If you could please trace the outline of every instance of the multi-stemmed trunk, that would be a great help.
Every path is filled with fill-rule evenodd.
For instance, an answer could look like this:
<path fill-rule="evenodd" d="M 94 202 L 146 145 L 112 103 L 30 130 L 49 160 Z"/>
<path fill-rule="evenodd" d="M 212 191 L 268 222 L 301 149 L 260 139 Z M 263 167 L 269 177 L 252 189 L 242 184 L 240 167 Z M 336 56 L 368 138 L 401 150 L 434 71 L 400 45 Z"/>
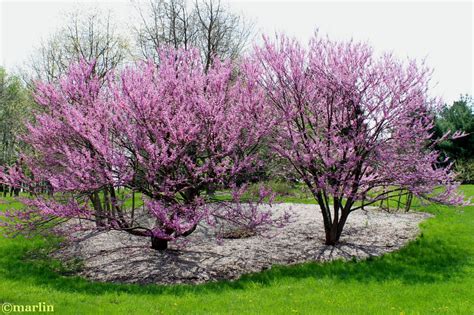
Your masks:
<path fill-rule="evenodd" d="M 161 226 L 161 228 L 165 234 L 164 237 L 159 237 L 152 235 L 151 230 L 148 228 L 137 225 L 134 219 L 135 203 L 134 195 L 132 195 L 132 200 L 131 219 L 126 219 L 122 208 L 117 203 L 117 198 L 115 188 L 111 186 L 108 186 L 100 191 L 96 191 L 90 194 L 89 196 L 94 212 L 94 220 L 97 227 L 102 228 L 109 226 L 113 226 L 117 225 L 119 229 L 133 235 L 139 236 L 150 237 L 151 239 L 151 248 L 153 249 L 162 251 L 167 249 L 170 239 L 177 237 L 185 237 L 194 232 L 198 224 L 194 224 L 191 228 L 186 231 L 178 233 L 172 228 L 167 228 L 163 226 L 163 223 L 157 220 L 155 227 Z M 184 195 L 186 200 L 193 200 L 197 194 L 196 191 L 191 191 Z"/>
<path fill-rule="evenodd" d="M 352 202 L 347 200 L 345 204 L 342 203 L 342 198 L 333 197 L 333 203 L 331 206 L 329 203 L 329 197 L 322 192 L 316 192 L 315 195 L 321 210 L 325 231 L 325 245 L 335 245 L 338 243 L 352 206 Z"/>
<path fill-rule="evenodd" d="M 345 224 L 347 219 L 348 213 L 343 212 L 342 210 L 341 218 L 340 216 L 339 220 L 334 219 L 331 223 L 327 225 L 325 223 L 325 244 L 328 245 L 336 245 L 339 241 L 341 235 Z"/>

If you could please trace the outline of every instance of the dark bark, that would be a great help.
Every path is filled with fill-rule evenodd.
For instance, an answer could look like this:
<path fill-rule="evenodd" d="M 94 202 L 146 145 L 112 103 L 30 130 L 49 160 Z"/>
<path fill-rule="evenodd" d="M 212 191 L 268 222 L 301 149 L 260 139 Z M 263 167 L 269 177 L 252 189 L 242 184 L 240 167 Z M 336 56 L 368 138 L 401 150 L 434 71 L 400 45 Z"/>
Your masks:
<path fill-rule="evenodd" d="M 349 214 L 352 205 L 352 201 L 347 201 L 344 207 L 340 198 L 334 198 L 334 205 L 333 203 L 334 210 L 333 214 L 334 214 L 332 221 L 328 220 L 327 215 L 327 211 L 322 211 L 324 220 L 325 234 L 325 244 L 334 246 L 338 243 Z"/>
<path fill-rule="evenodd" d="M 105 226 L 105 221 L 104 210 L 103 210 L 99 194 L 96 191 L 89 196 L 93 205 L 94 210 L 96 226 L 101 227 Z"/>
<path fill-rule="evenodd" d="M 151 239 L 151 248 L 157 250 L 166 250 L 168 247 L 168 240 L 162 239 L 152 236 Z"/>
<path fill-rule="evenodd" d="M 346 217 L 343 216 L 337 223 L 334 223 L 327 227 L 325 227 L 325 244 L 328 245 L 335 245 L 339 242 L 344 226 L 346 222 Z"/>
<path fill-rule="evenodd" d="M 325 227 L 325 245 L 332 245 L 332 246 L 336 245 L 339 240 L 337 237 L 337 232 L 336 234 L 337 228 L 333 227 L 335 226 L 331 226 L 328 228 Z"/>
<path fill-rule="evenodd" d="M 113 223 L 112 222 L 115 217 L 115 214 L 112 207 L 111 208 L 111 204 L 109 196 L 107 189 L 104 189 L 103 192 L 104 204 L 105 216 L 109 218 L 108 219 L 109 223 Z"/>
<path fill-rule="evenodd" d="M 184 237 L 188 236 L 193 233 L 196 229 L 197 228 L 197 224 L 195 224 L 192 228 L 181 234 L 178 236 L 182 236 Z"/>
<path fill-rule="evenodd" d="M 115 213 L 122 227 L 129 227 L 130 225 L 125 218 L 121 207 L 117 204 L 117 200 L 118 200 L 116 195 L 115 188 L 111 186 L 109 188 L 111 206 L 115 218 Z"/>
<path fill-rule="evenodd" d="M 407 197 L 407 199 L 405 207 L 405 211 L 408 212 L 410 210 L 413 198 L 413 193 L 409 192 L 408 193 L 406 199 Z"/>

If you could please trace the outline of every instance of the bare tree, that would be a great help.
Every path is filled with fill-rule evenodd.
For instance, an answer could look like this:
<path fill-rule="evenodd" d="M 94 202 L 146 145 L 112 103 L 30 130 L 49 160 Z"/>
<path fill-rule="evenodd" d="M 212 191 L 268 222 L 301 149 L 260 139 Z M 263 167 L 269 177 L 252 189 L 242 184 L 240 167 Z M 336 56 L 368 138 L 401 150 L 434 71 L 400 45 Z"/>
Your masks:
<path fill-rule="evenodd" d="M 141 21 L 140 25 L 136 30 L 137 40 L 141 55 L 146 58 L 157 58 L 157 48 L 166 45 L 176 47 L 174 48 L 182 47 L 186 48 L 195 42 L 196 32 L 196 20 L 194 15 L 188 4 L 183 0 L 158 0 L 149 2 L 146 8 L 137 6 Z"/>
<path fill-rule="evenodd" d="M 232 14 L 222 5 L 220 1 L 214 1 L 211 0 L 200 3 L 196 2 L 195 7 L 196 12 L 199 22 L 199 35 L 197 38 L 198 44 L 205 55 L 204 60 L 207 70 L 210 65 L 214 56 L 218 56 L 222 58 L 228 58 L 235 59 L 245 47 L 252 31 L 252 25 L 247 22 L 240 16 Z"/>
<path fill-rule="evenodd" d="M 43 41 L 37 50 L 30 58 L 29 69 L 26 69 L 25 80 L 27 82 L 31 79 L 39 79 L 51 82 L 57 79 L 67 68 L 68 63 L 67 58 L 64 52 L 61 33 L 58 33 L 51 36 L 47 41 Z"/>
<path fill-rule="evenodd" d="M 200 48 L 202 55 L 202 60 L 207 70 L 215 57 L 236 59 L 248 43 L 253 31 L 253 24 L 242 17 L 233 13 L 218 0 L 198 0 L 194 3 L 184 0 L 151 0 L 146 7 L 137 6 L 141 21 L 140 25 L 136 29 L 136 36 L 141 55 L 145 58 L 157 59 L 157 52 L 160 47 L 165 46 L 181 47 L 186 49 L 192 47 Z"/>
<path fill-rule="evenodd" d="M 26 130 L 24 122 L 30 118 L 31 114 L 32 101 L 27 90 L 22 84 L 20 79 L 16 76 L 10 75 L 0 66 L 0 168 L 14 165 L 18 161 L 20 149 L 25 149 L 24 144 L 19 135 Z M 3 192 L 3 196 L 6 196 L 7 192 L 18 194 L 19 190 L 0 184 L 0 192 Z"/>
<path fill-rule="evenodd" d="M 66 23 L 54 34 L 47 40 L 43 42 L 38 50 L 31 58 L 31 62 L 29 68 L 23 74 L 26 83 L 33 87 L 32 83 L 36 80 L 48 82 L 54 82 L 67 71 L 69 65 L 82 59 L 89 61 L 94 61 L 94 73 L 103 83 L 109 72 L 117 67 L 126 59 L 129 50 L 127 38 L 118 32 L 118 27 L 114 23 L 110 12 L 104 12 L 97 8 L 86 10 L 74 10 L 66 15 Z M 50 183 L 44 182 L 46 186 Z"/>
<path fill-rule="evenodd" d="M 128 43 L 124 36 L 117 34 L 117 28 L 112 21 L 110 12 L 102 12 L 99 10 L 95 9 L 87 12 L 76 10 L 66 15 L 67 23 L 47 40 L 43 42 L 37 51 L 31 58 L 29 78 L 34 79 L 39 79 L 50 82 L 55 80 L 66 71 L 70 63 L 83 59 L 97 62 L 95 69 L 100 78 L 104 78 L 109 71 L 113 69 L 125 59 L 128 49 Z"/>

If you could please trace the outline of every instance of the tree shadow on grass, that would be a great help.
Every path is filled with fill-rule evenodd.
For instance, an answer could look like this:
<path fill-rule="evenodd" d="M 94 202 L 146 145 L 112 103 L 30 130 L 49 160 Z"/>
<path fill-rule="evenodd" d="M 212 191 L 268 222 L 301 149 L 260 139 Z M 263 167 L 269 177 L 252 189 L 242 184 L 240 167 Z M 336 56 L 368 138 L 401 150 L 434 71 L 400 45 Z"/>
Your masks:
<path fill-rule="evenodd" d="M 463 267 L 469 263 L 469 259 L 467 255 L 458 251 L 455 247 L 441 241 L 429 241 L 417 240 L 398 252 L 387 254 L 381 257 L 375 257 L 362 261 L 356 261 L 344 262 L 340 260 L 325 264 L 311 263 L 293 267 L 280 266 L 275 268 L 268 274 L 254 275 L 254 279 L 264 283 L 269 283 L 276 279 L 284 277 L 301 279 L 310 277 L 317 278 L 328 278 L 342 281 L 347 280 L 354 280 L 363 283 L 397 280 L 407 284 L 430 283 L 447 281 L 462 275 Z"/>
<path fill-rule="evenodd" d="M 422 236 L 399 251 L 382 256 L 361 261 L 335 261 L 328 263 L 308 263 L 291 266 L 275 266 L 268 270 L 258 273 L 245 275 L 235 281 L 222 281 L 198 285 L 147 285 L 121 284 L 94 282 L 78 277 L 72 277 L 61 275 L 65 270 L 60 262 L 47 258 L 47 250 L 43 251 L 45 257 L 41 257 L 41 250 L 48 242 L 34 240 L 30 242 L 26 241 L 9 240 L 0 245 L 0 276 L 10 280 L 50 287 L 58 291 L 73 293 L 78 292 L 89 294 L 98 295 L 110 292 L 118 292 L 132 294 L 161 294 L 180 295 L 188 293 L 201 294 L 229 289 L 238 290 L 257 285 L 270 286 L 284 278 L 301 279 L 313 278 L 318 279 L 325 278 L 340 281 L 352 280 L 364 283 L 397 280 L 409 284 L 443 282 L 458 277 L 462 276 L 463 267 L 469 264 L 469 255 L 461 251 L 457 246 L 450 244 L 439 237 L 426 238 Z M 36 257 L 32 258 L 32 252 Z"/>

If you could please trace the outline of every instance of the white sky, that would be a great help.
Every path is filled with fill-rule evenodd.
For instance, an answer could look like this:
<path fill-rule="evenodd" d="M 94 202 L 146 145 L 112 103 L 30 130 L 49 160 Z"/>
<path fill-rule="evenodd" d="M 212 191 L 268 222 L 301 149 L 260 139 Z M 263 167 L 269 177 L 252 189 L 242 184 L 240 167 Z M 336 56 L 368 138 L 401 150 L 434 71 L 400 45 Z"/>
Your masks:
<path fill-rule="evenodd" d="M 402 58 L 408 57 L 420 59 L 427 57 L 427 63 L 435 70 L 433 81 L 436 85 L 432 90 L 434 95 L 443 97 L 446 102 L 450 103 L 464 93 L 473 94 L 473 5 L 472 1 L 458 2 L 407 2 L 391 2 L 385 1 L 371 2 L 349 1 L 343 2 L 299 1 L 229 1 L 230 8 L 242 14 L 256 22 L 257 29 L 267 34 L 282 31 L 306 42 L 317 27 L 322 33 L 336 39 L 355 39 L 369 42 L 378 51 L 391 51 Z M 0 0 L 0 64 L 10 71 L 14 71 L 22 66 L 35 47 L 39 45 L 42 38 L 47 38 L 63 21 L 64 12 L 79 6 L 86 6 L 94 3 L 107 9 L 111 9 L 125 32 L 135 17 L 131 2 L 126 0 L 108 1 L 12 1 Z"/>

